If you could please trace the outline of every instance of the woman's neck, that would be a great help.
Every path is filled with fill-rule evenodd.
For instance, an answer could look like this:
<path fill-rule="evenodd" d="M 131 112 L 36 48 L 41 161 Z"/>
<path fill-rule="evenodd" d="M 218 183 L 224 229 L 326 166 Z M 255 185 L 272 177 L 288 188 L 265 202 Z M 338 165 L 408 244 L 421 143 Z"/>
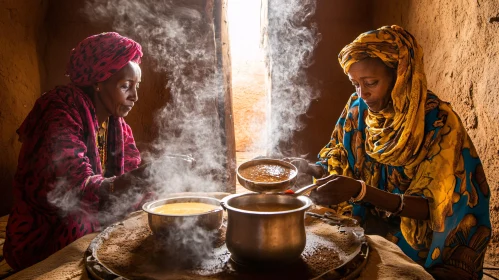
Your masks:
<path fill-rule="evenodd" d="M 110 115 L 104 105 L 100 99 L 94 91 L 93 90 L 91 94 L 90 94 L 92 102 L 94 106 L 96 114 L 99 127 L 101 127 L 103 123 L 107 120 Z"/>
<path fill-rule="evenodd" d="M 105 109 L 100 111 L 96 108 L 97 119 L 99 124 L 99 127 L 102 127 L 102 124 L 108 119 L 109 115 Z"/>

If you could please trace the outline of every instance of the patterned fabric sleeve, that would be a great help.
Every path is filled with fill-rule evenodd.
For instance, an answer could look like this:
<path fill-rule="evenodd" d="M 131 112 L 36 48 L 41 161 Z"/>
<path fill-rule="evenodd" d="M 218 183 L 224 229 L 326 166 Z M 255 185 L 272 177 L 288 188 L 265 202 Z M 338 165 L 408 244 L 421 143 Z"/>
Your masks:
<path fill-rule="evenodd" d="M 462 144 L 458 138 L 461 132 L 456 128 L 446 124 L 441 132 L 438 137 L 434 139 L 434 144 L 429 147 L 428 159 L 421 162 L 409 188 L 405 192 L 406 195 L 421 195 L 427 198 L 430 212 L 430 219 L 425 221 L 406 218 L 402 217 L 401 222 L 401 230 L 407 242 L 414 248 L 429 248 L 432 241 L 431 231 L 443 231 L 445 218 L 452 215 L 452 198 L 456 179 L 454 175 L 454 169 L 459 158 L 459 154 L 455 154 Z M 459 145 L 458 149 L 455 145 Z"/>
<path fill-rule="evenodd" d="M 125 173 L 135 169 L 140 165 L 141 159 L 139 151 L 136 146 L 132 131 L 129 125 L 123 120 L 122 123 L 124 143 L 124 171 Z"/>
<path fill-rule="evenodd" d="M 353 156 L 349 156 L 351 146 L 345 146 L 344 143 L 350 143 L 351 136 L 356 134 L 350 132 L 357 131 L 358 104 L 356 101 L 358 98 L 356 94 L 353 94 L 348 101 L 337 122 L 329 143 L 320 151 L 318 164 L 324 167 L 329 174 L 335 174 L 353 177 L 352 166 L 354 167 Z M 337 205 L 330 205 L 329 207 L 338 213 L 344 215 L 350 215 L 347 213 L 355 213 L 355 205 L 353 205 L 348 202 L 344 202 Z"/>
<path fill-rule="evenodd" d="M 350 114 L 350 108 L 352 101 L 355 97 L 353 94 L 341 114 L 341 115 L 337 122 L 328 144 L 320 151 L 318 156 L 319 160 L 317 164 L 321 165 L 330 174 L 336 174 L 348 176 L 352 176 L 352 173 L 348 159 L 348 153 L 343 144 L 344 142 L 344 135 L 345 129 L 351 129 L 352 117 Z"/>
<path fill-rule="evenodd" d="M 56 209 L 52 203 L 57 203 L 61 194 L 67 193 L 64 197 L 71 199 L 68 195 L 73 195 L 83 208 L 93 208 L 96 212 L 98 205 L 98 191 L 103 177 L 94 173 L 91 163 L 87 157 L 87 145 L 83 141 L 83 129 L 77 110 L 69 111 L 66 104 L 53 100 L 43 115 L 38 132 L 44 137 L 39 137 L 37 142 L 28 142 L 34 147 L 27 147 L 33 154 L 28 156 L 21 151 L 21 157 L 32 157 L 31 164 L 25 167 L 31 169 L 34 175 L 32 184 L 27 184 L 28 188 L 33 188 L 26 192 L 33 195 L 32 202 L 45 210 Z M 86 180 L 91 176 L 93 176 L 91 180 Z M 50 201 L 53 197 L 56 201 Z M 69 201 L 61 201 L 61 203 Z"/>
<path fill-rule="evenodd" d="M 48 95 L 38 100 L 23 126 L 28 123 L 30 132 L 20 133 L 23 144 L 19 157 L 19 161 L 14 184 L 14 194 L 17 200 L 9 217 L 4 248 L 4 255 L 9 265 L 15 269 L 22 269 L 39 261 L 84 235 L 99 229 L 100 225 L 96 217 L 99 205 L 99 199 L 98 192 L 103 179 L 102 175 L 96 175 L 92 167 L 91 160 L 87 156 L 87 146 L 84 140 L 84 130 L 80 112 L 75 107 L 67 106 L 75 101 L 70 98 L 54 98 L 48 99 Z"/>
<path fill-rule="evenodd" d="M 409 188 L 406 192 L 407 195 L 422 195 L 428 199 L 430 214 L 430 219 L 426 221 L 420 221 L 403 217 L 401 221 L 401 231 L 408 244 L 415 249 L 422 248 L 438 248 L 439 252 L 443 250 L 443 240 L 437 239 L 435 234 L 442 233 L 446 236 L 456 227 L 456 223 L 450 223 L 449 217 L 461 222 L 465 215 L 481 209 L 477 205 L 482 201 L 481 205 L 488 205 L 489 190 L 486 181 L 477 179 L 483 173 L 483 167 L 464 127 L 459 119 L 447 103 L 441 102 L 440 111 L 433 124 L 434 131 L 427 134 L 425 141 L 428 152 L 425 158 L 420 164 Z M 483 223 L 478 220 L 478 224 Z"/>

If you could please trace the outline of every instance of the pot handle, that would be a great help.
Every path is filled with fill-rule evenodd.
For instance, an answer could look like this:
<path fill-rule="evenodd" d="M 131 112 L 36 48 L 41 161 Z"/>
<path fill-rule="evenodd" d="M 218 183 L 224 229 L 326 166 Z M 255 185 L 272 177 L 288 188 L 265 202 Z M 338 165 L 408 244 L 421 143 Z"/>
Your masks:
<path fill-rule="evenodd" d="M 225 197 L 221 199 L 220 201 L 220 205 L 226 212 L 227 210 L 227 197 Z"/>
<path fill-rule="evenodd" d="M 239 196 L 241 194 L 231 194 L 233 195 L 229 195 L 222 198 L 220 202 L 220 206 L 225 210 L 228 211 L 228 201 L 235 196 Z"/>
<path fill-rule="evenodd" d="M 220 203 L 220 205 L 223 209 L 223 210 L 227 211 L 226 202 L 222 200 Z"/>

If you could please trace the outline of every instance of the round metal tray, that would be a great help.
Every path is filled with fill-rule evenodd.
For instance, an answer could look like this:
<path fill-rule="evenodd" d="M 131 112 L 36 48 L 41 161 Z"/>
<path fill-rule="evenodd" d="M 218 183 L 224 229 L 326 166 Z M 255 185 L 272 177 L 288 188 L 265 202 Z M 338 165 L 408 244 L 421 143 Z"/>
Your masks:
<path fill-rule="evenodd" d="M 219 235 L 221 239 L 214 243 L 212 253 L 202 261 L 210 263 L 210 269 L 203 268 L 203 265 L 188 267 L 182 266 L 171 268 L 176 265 L 175 259 L 182 256 L 182 252 L 170 252 L 169 256 L 170 260 L 161 265 L 156 260 L 164 257 L 155 257 L 157 251 L 155 238 L 150 231 L 147 224 L 147 215 L 141 211 L 133 213 L 124 221 L 111 225 L 94 238 L 85 253 L 85 265 L 90 277 L 97 279 L 257 279 L 353 279 L 359 275 L 367 260 L 369 249 L 364 236 L 364 232 L 354 219 L 329 213 L 327 208 L 317 207 L 307 213 L 305 222 L 307 235 L 307 244 L 300 260 L 285 267 L 247 267 L 233 262 L 223 240 L 225 236 L 225 226 L 220 230 Z M 111 261 L 108 252 L 112 249 L 117 251 L 116 261 Z M 158 273 L 164 267 L 170 267 Z"/>

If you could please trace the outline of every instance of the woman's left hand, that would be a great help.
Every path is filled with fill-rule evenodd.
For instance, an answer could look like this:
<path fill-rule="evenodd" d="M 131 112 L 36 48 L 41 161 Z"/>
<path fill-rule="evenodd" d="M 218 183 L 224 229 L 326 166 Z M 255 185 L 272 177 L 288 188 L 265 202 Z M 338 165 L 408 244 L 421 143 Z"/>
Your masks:
<path fill-rule="evenodd" d="M 292 164 L 297 168 L 299 173 L 304 173 L 312 176 L 315 178 L 321 178 L 325 172 L 323 168 L 320 166 L 314 163 L 309 163 L 306 159 L 294 157 L 289 157 L 281 159 Z"/>
<path fill-rule="evenodd" d="M 352 178 L 344 176 L 338 175 L 329 175 L 329 176 L 319 179 L 316 182 L 317 185 L 321 185 L 317 189 L 311 192 L 310 197 L 315 204 L 322 205 L 335 205 L 347 201 L 352 197 L 357 196 L 360 192 L 362 186 L 360 182 Z"/>

